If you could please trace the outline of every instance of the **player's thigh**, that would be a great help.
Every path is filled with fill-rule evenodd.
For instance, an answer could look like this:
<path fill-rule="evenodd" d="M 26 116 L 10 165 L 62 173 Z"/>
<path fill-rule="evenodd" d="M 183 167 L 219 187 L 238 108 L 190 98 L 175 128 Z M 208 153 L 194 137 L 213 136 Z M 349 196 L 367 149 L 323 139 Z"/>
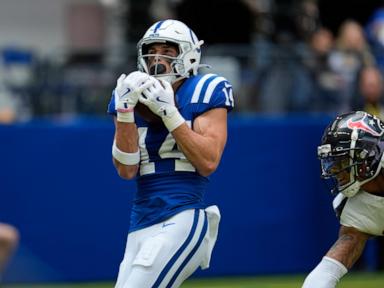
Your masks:
<path fill-rule="evenodd" d="M 124 256 L 122 262 L 121 262 L 119 267 L 119 271 L 116 284 L 115 286 L 116 288 L 120 288 L 124 287 L 124 286 L 127 281 L 131 271 L 132 263 L 137 252 L 139 248 L 139 245 L 137 237 L 137 233 L 130 233 L 127 238 L 126 246 Z"/>
<path fill-rule="evenodd" d="M 135 288 L 138 287 L 142 288 L 151 287 L 167 287 L 173 284 L 183 270 L 188 265 L 203 241 L 207 228 L 207 218 L 203 210 L 191 209 L 182 212 L 165 221 L 154 226 L 151 237 L 144 237 L 140 250 L 133 261 L 130 274 L 127 280 L 128 286 L 123 287 Z M 200 265 L 197 264 L 195 269 Z"/>
<path fill-rule="evenodd" d="M 216 242 L 218 231 L 220 219 L 220 212 L 217 206 L 211 206 L 204 210 L 206 216 L 205 221 L 205 225 L 206 229 L 203 229 L 200 239 L 195 247 L 191 252 L 188 258 L 185 259 L 184 264 L 179 267 L 179 271 L 173 275 L 173 278 L 170 282 L 168 287 L 177 288 L 190 276 L 199 268 L 199 266 L 203 269 L 209 268 L 210 260 L 212 252 Z"/>
<path fill-rule="evenodd" d="M 200 245 L 196 251 L 188 261 L 182 268 L 179 272 L 180 273 L 175 273 L 173 277 L 174 279 L 172 282 L 172 286 L 168 286 L 173 288 L 180 287 L 182 283 L 194 273 L 201 265 L 202 260 L 205 256 L 207 252 L 207 244 L 204 240 Z"/>

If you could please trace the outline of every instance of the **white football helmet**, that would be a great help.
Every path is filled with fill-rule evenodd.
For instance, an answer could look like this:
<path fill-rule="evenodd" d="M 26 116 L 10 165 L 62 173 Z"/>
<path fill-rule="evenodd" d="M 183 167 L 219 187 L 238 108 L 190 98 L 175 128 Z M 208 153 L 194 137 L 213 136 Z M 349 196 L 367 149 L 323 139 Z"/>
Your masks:
<path fill-rule="evenodd" d="M 201 51 L 200 47 L 205 42 L 202 40 L 198 40 L 194 32 L 182 22 L 175 20 L 164 20 L 155 23 L 147 30 L 143 37 L 138 43 L 137 47 L 138 51 L 138 69 L 143 72 L 150 74 L 157 78 L 173 83 L 184 78 L 187 78 L 198 73 L 198 69 L 204 65 L 200 65 Z M 165 74 L 160 71 L 157 73 L 149 70 L 147 63 L 148 57 L 153 57 L 157 56 L 153 54 L 147 54 L 148 46 L 155 43 L 169 43 L 175 45 L 178 49 L 179 53 L 177 57 L 172 57 L 164 55 L 157 55 L 169 59 L 172 71 L 173 72 Z"/>

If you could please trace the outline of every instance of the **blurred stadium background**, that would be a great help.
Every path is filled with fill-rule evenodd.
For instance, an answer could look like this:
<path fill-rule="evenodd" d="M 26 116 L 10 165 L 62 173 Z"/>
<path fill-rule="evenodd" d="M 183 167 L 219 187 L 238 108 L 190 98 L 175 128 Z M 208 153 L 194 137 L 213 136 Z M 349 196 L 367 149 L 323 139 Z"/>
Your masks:
<path fill-rule="evenodd" d="M 136 69 L 136 43 L 149 25 L 159 19 L 176 18 L 186 22 L 206 44 L 203 53 L 203 62 L 213 66 L 212 70 L 227 77 L 235 87 L 236 109 L 230 116 L 228 144 L 221 165 L 212 178 L 206 202 L 220 205 L 223 216 L 219 238 L 209 271 L 199 271 L 184 287 L 299 287 L 304 275 L 314 267 L 336 238 L 338 226 L 331 207 L 331 196 L 320 180 L 316 149 L 323 130 L 334 114 L 360 108 L 384 118 L 382 75 L 384 68 L 384 2 L 378 0 L 362 1 L 302 0 L 11 0 L 0 0 L 0 221 L 15 225 L 20 230 L 21 242 L 4 276 L 7 287 L 112 287 L 124 249 L 133 183 L 119 179 L 112 166 L 110 153 L 113 125 L 106 113 L 106 106 L 118 75 Z M 382 240 L 372 238 L 362 258 L 340 287 L 381 287 L 383 282 L 384 253 Z M 367 272 L 376 274 L 355 274 Z"/>

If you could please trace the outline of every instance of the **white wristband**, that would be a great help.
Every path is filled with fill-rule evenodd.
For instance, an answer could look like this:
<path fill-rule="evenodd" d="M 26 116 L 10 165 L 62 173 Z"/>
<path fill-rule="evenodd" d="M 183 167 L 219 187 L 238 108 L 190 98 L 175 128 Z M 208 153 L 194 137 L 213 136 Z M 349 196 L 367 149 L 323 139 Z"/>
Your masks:
<path fill-rule="evenodd" d="M 169 131 L 170 132 L 171 132 L 177 128 L 185 122 L 185 120 L 176 108 L 170 116 L 163 116 L 162 119 L 164 124 Z"/>
<path fill-rule="evenodd" d="M 117 120 L 118 122 L 133 123 L 135 122 L 134 116 L 134 112 L 127 112 L 123 113 L 121 112 L 117 112 Z"/>
<path fill-rule="evenodd" d="M 125 165 L 135 165 L 139 163 L 140 161 L 140 151 L 138 150 L 137 152 L 131 153 L 124 152 L 120 150 L 117 146 L 115 140 L 113 143 L 112 150 L 112 154 L 115 159 L 121 163 Z"/>

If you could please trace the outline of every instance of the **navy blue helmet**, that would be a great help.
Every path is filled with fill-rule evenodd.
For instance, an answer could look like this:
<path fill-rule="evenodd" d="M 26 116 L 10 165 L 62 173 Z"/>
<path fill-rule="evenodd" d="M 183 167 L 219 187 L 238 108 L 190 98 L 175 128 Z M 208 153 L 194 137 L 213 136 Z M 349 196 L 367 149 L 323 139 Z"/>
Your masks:
<path fill-rule="evenodd" d="M 332 193 L 342 192 L 346 197 L 352 197 L 360 190 L 361 186 L 376 177 L 382 168 L 382 160 L 384 145 L 383 139 L 384 129 L 384 123 L 376 117 L 365 112 L 359 111 L 344 114 L 337 117 L 326 129 L 323 135 L 321 144 L 318 148 L 318 156 L 321 162 L 322 177 L 326 179 L 333 179 L 335 183 Z"/>

